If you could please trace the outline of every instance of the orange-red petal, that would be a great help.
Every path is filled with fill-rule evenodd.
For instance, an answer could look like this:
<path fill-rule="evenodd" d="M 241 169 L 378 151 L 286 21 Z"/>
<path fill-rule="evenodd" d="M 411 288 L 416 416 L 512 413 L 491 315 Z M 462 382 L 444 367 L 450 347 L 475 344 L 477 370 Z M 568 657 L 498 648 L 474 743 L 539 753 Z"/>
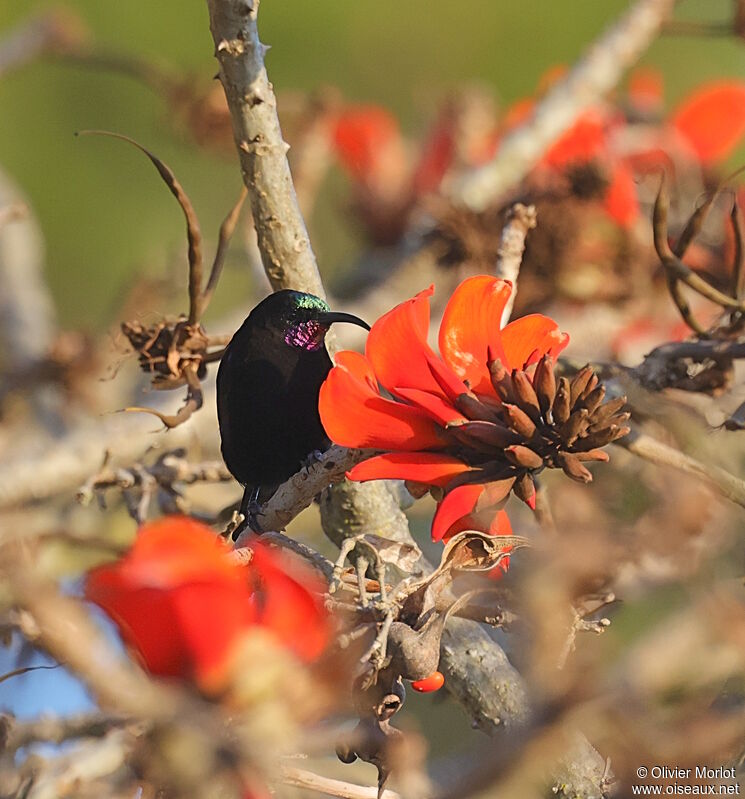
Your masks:
<path fill-rule="evenodd" d="M 367 379 L 369 368 L 364 356 L 350 351 L 336 355 L 337 366 L 333 367 L 321 387 L 319 397 L 319 410 L 321 421 L 328 436 L 335 442 L 344 446 L 400 450 L 435 449 L 443 445 L 435 422 L 421 410 L 380 396 Z"/>
<path fill-rule="evenodd" d="M 456 422 L 463 422 L 468 421 L 452 404 L 441 396 L 417 389 L 409 389 L 397 387 L 394 393 L 429 414 L 435 421 L 444 426 Z M 463 393 L 465 386 L 460 392 Z"/>
<path fill-rule="evenodd" d="M 691 144 L 699 159 L 706 165 L 723 160 L 729 156 L 745 134 L 745 82 L 733 80 L 723 80 L 709 83 L 701 87 L 678 107 L 672 115 L 671 123 Z"/>
<path fill-rule="evenodd" d="M 556 322 L 542 314 L 530 314 L 509 323 L 501 332 L 501 336 L 506 365 L 512 369 L 523 369 L 528 363 L 536 361 L 546 354 L 556 357 L 566 346 L 569 340 L 568 335 L 560 331 Z"/>
<path fill-rule="evenodd" d="M 639 217 L 640 213 L 636 183 L 632 171 L 624 163 L 619 163 L 614 166 L 611 176 L 611 181 L 604 198 L 604 207 L 609 216 L 621 227 L 630 227 Z"/>
<path fill-rule="evenodd" d="M 85 596 L 100 606 L 117 623 L 123 638 L 138 654 L 147 670 L 156 675 L 194 680 L 206 691 L 220 690 L 229 674 L 232 653 L 243 631 L 255 621 L 246 569 L 230 559 L 227 548 L 206 525 L 184 517 L 173 516 L 143 526 L 130 552 L 122 560 L 93 569 L 86 578 Z"/>
<path fill-rule="evenodd" d="M 324 589 L 315 575 L 295 564 L 291 564 L 259 544 L 252 544 L 253 556 L 251 563 L 252 572 L 260 578 L 260 586 L 256 593 L 256 621 L 274 634 L 281 643 L 301 659 L 307 662 L 313 661 L 323 652 L 329 639 L 330 631 L 328 616 L 320 599 Z"/>
<path fill-rule="evenodd" d="M 120 578 L 142 586 L 157 588 L 167 588 L 191 579 L 204 579 L 208 577 L 241 581 L 244 577 L 227 556 L 229 548 L 209 527 L 191 518 L 181 515 L 171 515 L 142 526 L 129 553 L 116 565 Z"/>
<path fill-rule="evenodd" d="M 424 484 L 444 487 L 455 477 L 472 469 L 467 465 L 455 457 L 437 453 L 407 452 L 394 452 L 376 456 L 356 465 L 348 474 L 349 479 L 361 481 L 380 479 L 402 479 Z"/>
<path fill-rule="evenodd" d="M 502 315 L 512 289 L 511 282 L 485 275 L 480 275 L 466 279 L 457 287 L 446 306 L 439 332 L 439 347 L 446 364 L 477 393 L 489 394 L 493 393 L 487 365 L 490 354 L 492 358 L 504 358 L 500 333 Z"/>
<path fill-rule="evenodd" d="M 378 319 L 373 325 L 366 342 L 366 354 L 380 383 L 394 394 L 396 388 L 414 388 L 442 395 L 441 389 L 431 372 L 427 362 L 437 357 L 427 343 L 430 314 L 429 299 L 435 288 L 431 286 L 412 298 L 401 303 Z"/>
<path fill-rule="evenodd" d="M 565 132 L 545 154 L 541 163 L 556 169 L 561 169 L 574 163 L 582 163 L 605 156 L 607 149 L 607 141 L 604 118 L 598 110 L 592 109 L 583 114 L 569 130 Z"/>
<path fill-rule="evenodd" d="M 433 519 L 431 533 L 433 541 L 441 541 L 453 525 L 461 518 L 471 513 L 484 490 L 484 486 L 480 484 L 459 486 L 448 492 L 438 505 Z"/>

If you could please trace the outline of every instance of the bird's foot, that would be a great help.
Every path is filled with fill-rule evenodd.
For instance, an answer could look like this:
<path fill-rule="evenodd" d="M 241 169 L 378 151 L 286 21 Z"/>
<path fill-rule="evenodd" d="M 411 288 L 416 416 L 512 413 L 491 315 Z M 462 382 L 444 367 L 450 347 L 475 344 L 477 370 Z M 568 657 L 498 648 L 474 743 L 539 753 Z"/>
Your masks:
<path fill-rule="evenodd" d="M 306 469 L 309 468 L 320 461 L 325 453 L 321 450 L 317 449 L 309 453 L 305 459 L 301 462 L 301 466 Z"/>
<path fill-rule="evenodd" d="M 363 535 L 348 537 L 343 541 L 338 558 L 335 563 L 333 574 L 329 586 L 329 593 L 333 594 L 341 587 L 344 568 L 348 558 L 353 563 L 356 575 L 360 608 L 373 609 L 386 613 L 389 609 L 388 595 L 385 580 L 385 566 L 375 549 L 366 542 Z M 377 584 L 378 594 L 377 598 L 372 598 L 368 590 L 368 584 L 367 571 L 371 568 Z M 350 556 L 360 543 L 364 546 L 364 554 L 358 549 L 350 559 Z"/>

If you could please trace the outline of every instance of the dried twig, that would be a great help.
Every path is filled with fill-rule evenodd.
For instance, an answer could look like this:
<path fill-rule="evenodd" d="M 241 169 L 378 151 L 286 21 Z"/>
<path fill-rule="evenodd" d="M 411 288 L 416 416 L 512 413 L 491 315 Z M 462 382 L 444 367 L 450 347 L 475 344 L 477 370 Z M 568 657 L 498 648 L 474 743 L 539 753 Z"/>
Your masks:
<path fill-rule="evenodd" d="M 538 161 L 547 148 L 567 130 L 581 113 L 598 101 L 617 84 L 626 68 L 633 64 L 651 43 L 673 8 L 675 0 L 638 0 L 628 13 L 598 39 L 562 81 L 556 84 L 539 103 L 530 119 L 505 137 L 494 159 L 488 164 L 456 181 L 452 191 L 454 199 L 477 211 L 484 209 L 518 183 Z"/>
<path fill-rule="evenodd" d="M 318 792 L 329 796 L 340 797 L 347 799 L 400 799 L 399 794 L 386 788 L 380 794 L 376 787 L 366 787 L 322 776 L 309 771 L 292 766 L 282 765 L 281 770 L 281 781 L 285 784 Z"/>
<path fill-rule="evenodd" d="M 501 327 L 505 326 L 510 318 L 517 292 L 517 282 L 525 246 L 525 241 L 528 231 L 536 227 L 537 221 L 537 215 L 535 205 L 526 206 L 521 203 L 517 203 L 509 210 L 505 226 L 502 231 L 495 273 L 497 277 L 510 281 L 513 287 L 502 314 Z"/>
<path fill-rule="evenodd" d="M 722 496 L 745 508 L 745 482 L 718 466 L 711 464 L 705 464 L 645 434 L 632 431 L 628 436 L 615 442 L 616 446 L 621 446 L 636 455 L 655 464 L 667 466 L 698 477 Z"/>
<path fill-rule="evenodd" d="M 745 302 L 733 296 L 729 296 L 712 285 L 686 265 L 681 259 L 685 250 L 703 221 L 705 214 L 714 198 L 715 194 L 693 214 L 674 251 L 670 246 L 667 234 L 667 218 L 669 202 L 665 178 L 663 174 L 654 208 L 653 221 L 654 243 L 655 249 L 665 270 L 671 294 L 684 320 L 699 335 L 704 336 L 708 334 L 693 317 L 687 304 L 680 294 L 677 284 L 682 282 L 706 299 L 728 310 L 745 312 Z M 733 225 L 738 224 L 736 215 L 733 219 Z"/>
<path fill-rule="evenodd" d="M 103 736 L 111 729 L 122 726 L 130 721 L 127 717 L 95 712 L 60 718 L 51 716 L 22 721 L 13 719 L 9 721 L 8 737 L 5 746 L 5 751 L 13 752 L 34 743 L 45 743 L 60 744 L 72 739 Z"/>
<path fill-rule="evenodd" d="M 87 480 L 78 490 L 76 497 L 81 504 L 88 505 L 97 495 L 101 502 L 106 491 L 115 488 L 123 492 L 131 513 L 137 522 L 141 523 L 147 518 L 149 505 L 156 491 L 162 492 L 161 506 L 165 505 L 164 512 L 187 511 L 180 486 L 201 482 L 223 482 L 233 480 L 222 460 L 193 464 L 188 461 L 185 449 L 175 449 L 161 454 L 153 464 L 149 465 L 138 462 L 126 468 L 113 468 L 108 465 L 108 452 L 101 469 Z"/>

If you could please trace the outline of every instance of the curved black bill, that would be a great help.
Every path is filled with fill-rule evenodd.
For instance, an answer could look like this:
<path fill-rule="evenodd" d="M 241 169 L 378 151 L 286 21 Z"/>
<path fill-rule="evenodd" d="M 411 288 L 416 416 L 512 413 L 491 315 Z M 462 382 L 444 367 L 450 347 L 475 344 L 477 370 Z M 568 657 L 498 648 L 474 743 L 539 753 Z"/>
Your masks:
<path fill-rule="evenodd" d="M 354 324 L 363 328 L 369 331 L 370 327 L 367 323 L 358 317 L 348 313 L 331 311 L 327 312 L 323 312 L 317 315 L 316 319 L 325 326 L 329 326 L 334 323 L 339 322 L 344 322 Z"/>

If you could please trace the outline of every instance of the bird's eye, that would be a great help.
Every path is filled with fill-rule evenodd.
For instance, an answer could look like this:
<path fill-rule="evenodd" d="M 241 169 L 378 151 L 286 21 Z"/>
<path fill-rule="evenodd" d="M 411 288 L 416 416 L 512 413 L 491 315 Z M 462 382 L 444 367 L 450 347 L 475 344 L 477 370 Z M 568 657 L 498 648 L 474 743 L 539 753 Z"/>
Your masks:
<path fill-rule="evenodd" d="M 320 349 L 323 345 L 327 328 L 315 320 L 307 320 L 296 324 L 289 327 L 285 335 L 285 342 L 291 346 L 309 351 L 314 351 Z"/>

